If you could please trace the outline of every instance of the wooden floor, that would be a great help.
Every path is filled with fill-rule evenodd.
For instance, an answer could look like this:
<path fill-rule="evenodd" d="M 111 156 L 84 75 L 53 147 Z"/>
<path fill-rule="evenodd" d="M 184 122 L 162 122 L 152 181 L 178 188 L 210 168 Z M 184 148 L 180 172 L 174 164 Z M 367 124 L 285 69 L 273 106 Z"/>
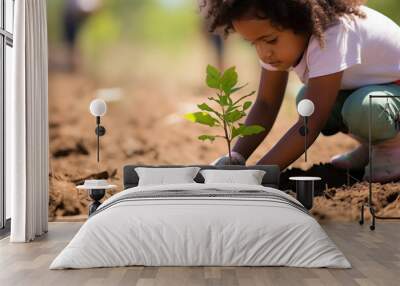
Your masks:
<path fill-rule="evenodd" d="M 350 224 L 339 223 L 323 225 L 325 229 L 352 264 L 353 268 L 348 270 L 328 269 L 311 269 L 280 267 L 132 267 L 77 270 L 48 270 L 49 264 L 79 229 L 82 223 L 50 223 L 49 233 L 43 237 L 31 243 L 25 244 L 10 244 L 8 237 L 0 241 L 0 286 L 35 285 L 69 286 L 82 285 L 138 285 L 142 286 L 159 285 L 175 286 L 182 285 L 225 285 L 229 286 L 240 285 L 335 285 L 400 285 L 400 224 L 395 222 L 388 223 L 379 221 L 375 232 L 369 231 L 368 226 L 360 226 L 356 223 Z"/>

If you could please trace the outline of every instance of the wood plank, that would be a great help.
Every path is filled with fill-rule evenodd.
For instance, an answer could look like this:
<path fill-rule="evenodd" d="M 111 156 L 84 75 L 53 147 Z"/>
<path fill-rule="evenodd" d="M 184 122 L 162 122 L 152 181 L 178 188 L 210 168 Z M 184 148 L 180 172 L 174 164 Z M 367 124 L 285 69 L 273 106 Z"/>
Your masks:
<path fill-rule="evenodd" d="M 57 286 L 62 285 L 70 286 L 75 285 L 125 285 L 148 286 L 179 286 L 183 285 L 202 286 L 226 285 L 233 286 L 298 285 L 360 285 L 364 286 L 399 285 L 398 273 L 400 273 L 400 235 L 398 222 L 384 222 L 380 221 L 375 232 L 369 231 L 368 226 L 361 227 L 355 223 L 340 223 L 323 225 L 324 229 L 353 265 L 353 269 L 316 269 L 281 267 L 145 267 L 141 266 L 74 270 L 48 270 L 50 263 L 67 244 L 81 227 L 82 223 L 50 223 L 50 232 L 34 242 L 26 244 L 16 243 L 10 244 L 8 238 L 0 240 L 0 285 L 41 285 Z"/>

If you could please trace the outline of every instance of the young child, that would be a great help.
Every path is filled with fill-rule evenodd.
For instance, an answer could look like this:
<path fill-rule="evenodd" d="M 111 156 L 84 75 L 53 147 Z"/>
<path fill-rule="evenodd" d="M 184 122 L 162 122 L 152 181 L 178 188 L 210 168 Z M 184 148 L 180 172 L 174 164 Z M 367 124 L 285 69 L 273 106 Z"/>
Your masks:
<path fill-rule="evenodd" d="M 384 15 L 363 5 L 365 1 L 359 0 L 224 0 L 205 0 L 200 7 L 207 10 L 211 23 L 210 30 L 223 29 L 226 34 L 234 30 L 254 46 L 259 57 L 262 68 L 261 76 L 257 98 L 245 121 L 246 124 L 258 124 L 264 126 L 266 131 L 257 135 L 240 138 L 232 149 L 235 164 L 243 164 L 260 144 L 269 132 L 278 114 L 286 87 L 289 71 L 294 71 L 305 85 L 297 96 L 297 103 L 302 99 L 309 99 L 315 104 L 315 111 L 309 119 L 308 130 L 309 146 L 313 143 L 320 133 L 327 136 L 342 132 L 358 140 L 360 144 L 355 150 L 332 158 L 330 163 L 339 168 L 359 169 L 366 168 L 364 179 L 369 180 L 368 151 L 368 133 L 369 95 L 400 95 L 400 27 Z M 385 182 L 400 180 L 400 134 L 398 128 L 400 108 L 400 98 L 376 98 L 372 100 L 373 123 L 372 130 L 373 181 Z M 304 123 L 300 117 L 273 148 L 259 160 L 256 164 L 276 164 L 283 170 L 304 153 L 304 138 L 299 131 Z M 212 163 L 217 165 L 226 164 L 226 154 Z"/>

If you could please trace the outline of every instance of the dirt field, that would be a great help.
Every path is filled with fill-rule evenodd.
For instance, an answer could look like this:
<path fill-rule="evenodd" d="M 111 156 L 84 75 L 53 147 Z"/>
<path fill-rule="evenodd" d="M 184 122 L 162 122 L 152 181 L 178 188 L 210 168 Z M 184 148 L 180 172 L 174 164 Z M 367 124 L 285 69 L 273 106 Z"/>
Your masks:
<path fill-rule="evenodd" d="M 164 82 L 154 84 L 154 80 L 142 80 L 123 86 L 120 100 L 108 103 L 108 111 L 102 122 L 107 131 L 105 136 L 101 138 L 101 152 L 100 165 L 96 161 L 95 118 L 89 114 L 88 106 L 102 84 L 94 82 L 83 75 L 52 71 L 49 80 L 50 154 L 51 160 L 49 216 L 51 220 L 79 220 L 85 218 L 90 200 L 85 191 L 79 191 L 74 187 L 88 178 L 106 178 L 111 183 L 118 185 L 117 192 L 122 190 L 122 167 L 126 164 L 208 164 L 222 154 L 226 153 L 226 147 L 223 141 L 201 143 L 196 137 L 210 129 L 186 121 L 181 117 L 184 113 L 192 111 L 206 98 L 207 90 L 200 86 L 177 87 Z M 356 142 L 343 134 L 328 137 L 320 136 L 309 150 L 307 163 L 301 158 L 281 175 L 282 190 L 294 189 L 294 185 L 287 178 L 292 175 L 319 175 L 324 180 L 316 186 L 319 196 L 315 198 L 312 212 L 319 220 L 338 220 L 343 221 L 358 220 L 360 204 L 367 199 L 368 183 L 355 180 L 361 178 L 363 174 L 353 174 L 349 178 L 345 172 L 334 169 L 326 163 L 331 156 L 348 150 L 356 146 Z M 249 165 L 254 164 L 280 137 L 296 120 L 294 97 L 286 97 L 280 114 L 273 129 L 264 142 L 248 161 Z M 400 215 L 400 184 L 374 184 L 374 202 L 380 215 Z"/>

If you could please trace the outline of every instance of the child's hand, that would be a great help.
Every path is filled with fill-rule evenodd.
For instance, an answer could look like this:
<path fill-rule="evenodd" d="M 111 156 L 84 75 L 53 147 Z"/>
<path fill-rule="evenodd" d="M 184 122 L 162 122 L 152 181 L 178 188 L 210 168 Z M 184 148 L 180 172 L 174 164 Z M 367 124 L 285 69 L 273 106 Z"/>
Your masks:
<path fill-rule="evenodd" d="M 232 165 L 246 165 L 246 161 L 244 157 L 240 154 L 236 152 L 232 151 L 231 153 L 232 161 L 230 162 L 228 154 L 220 157 L 211 163 L 211 165 L 217 166 Z"/>

